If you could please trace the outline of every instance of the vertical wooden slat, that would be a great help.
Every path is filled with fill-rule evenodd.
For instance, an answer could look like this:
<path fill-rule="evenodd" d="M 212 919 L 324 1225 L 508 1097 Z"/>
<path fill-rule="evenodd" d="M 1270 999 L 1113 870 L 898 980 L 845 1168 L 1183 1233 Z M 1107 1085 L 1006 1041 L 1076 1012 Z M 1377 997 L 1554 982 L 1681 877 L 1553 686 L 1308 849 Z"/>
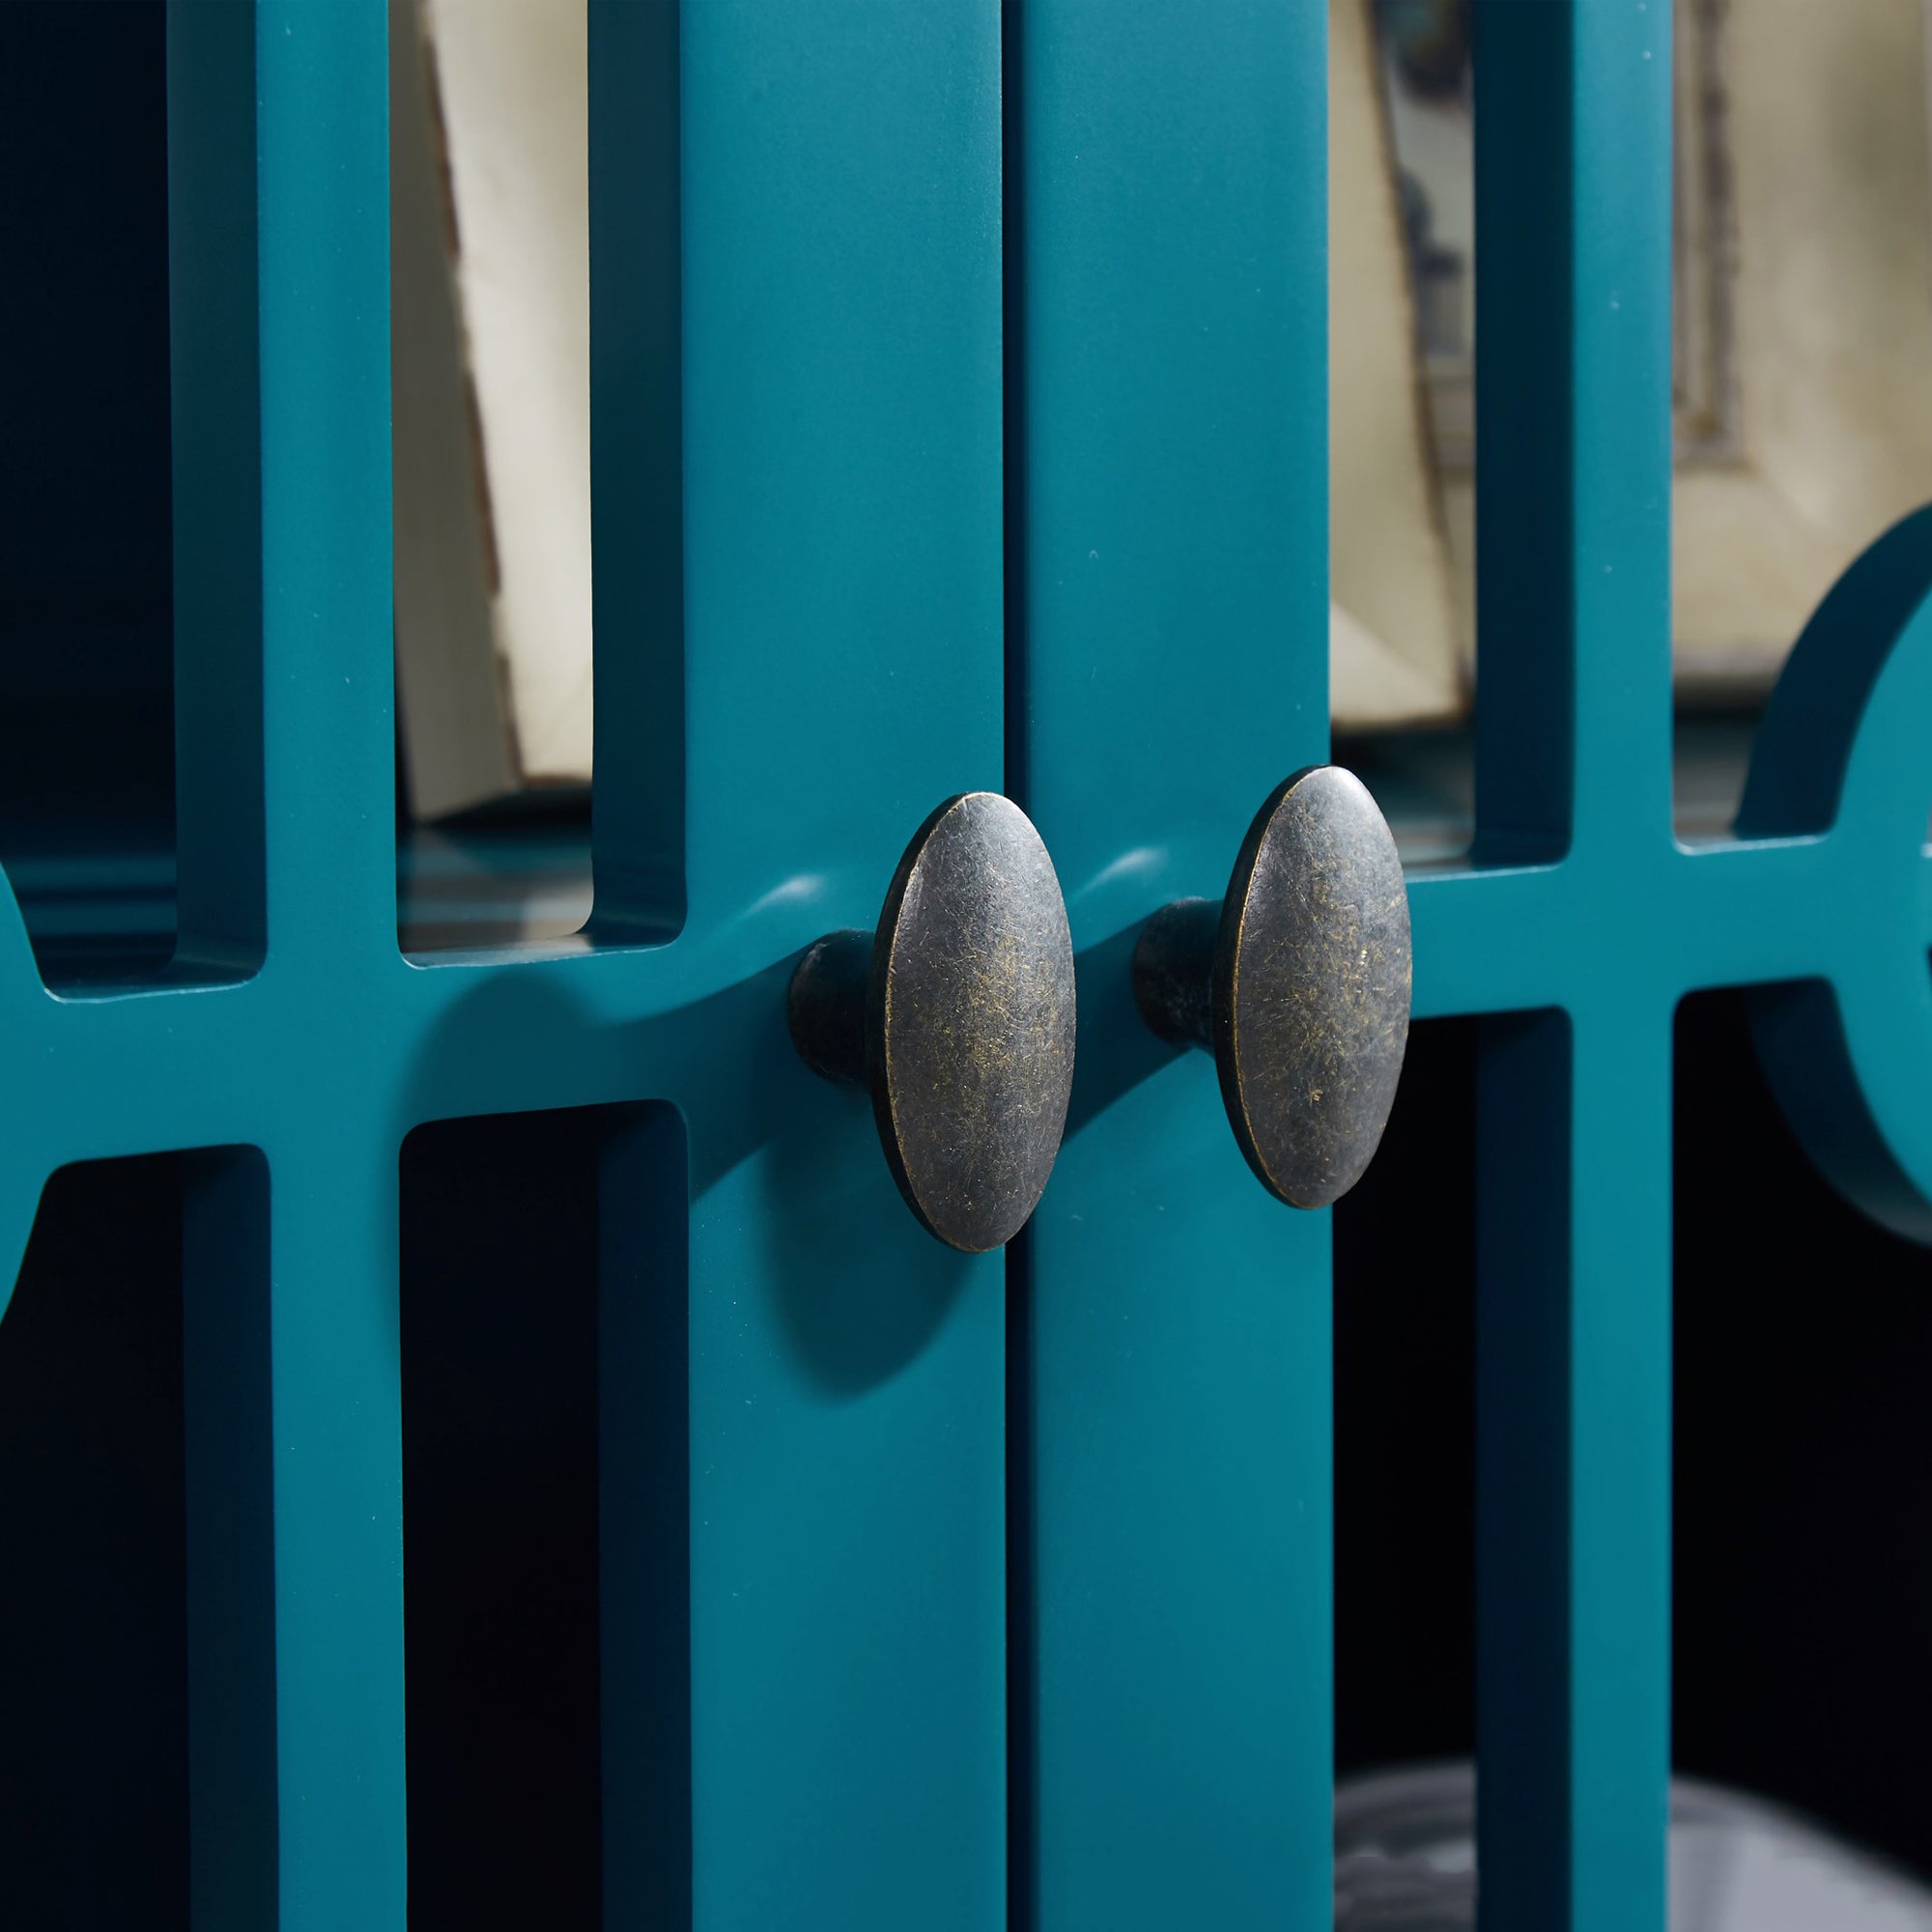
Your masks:
<path fill-rule="evenodd" d="M 282 1927 L 400 1928 L 407 1918 L 396 1208 L 398 1122 L 369 1069 L 389 1049 L 377 1017 L 381 978 L 404 974 L 395 939 L 389 425 L 386 16 L 383 0 L 351 0 L 320 10 L 293 0 L 262 0 L 255 10 L 260 350 L 262 626 L 269 953 L 266 971 L 283 1001 L 281 1049 L 298 1055 L 306 1105 L 280 1110 L 265 1142 L 271 1171 L 271 1317 L 279 1866 Z M 312 1059 L 300 1051 L 302 1008 L 331 1014 L 332 1050 Z"/>
<path fill-rule="evenodd" d="M 311 1128 L 293 1123 L 270 1143 L 271 1341 L 280 1925 L 288 1932 L 351 1924 L 400 1932 L 407 1918 L 400 1406 L 397 1310 L 397 1165 L 381 1112 L 360 1118 L 340 1092 L 328 1095 Z"/>
<path fill-rule="evenodd" d="M 707 1929 L 778 1922 L 856 1932 L 994 1927 L 1004 1915 L 1003 1305 L 999 1258 L 951 1254 L 917 1227 L 888 1176 L 865 1096 L 806 1073 L 783 1032 L 784 979 L 798 951 L 825 928 L 874 923 L 902 844 L 948 794 L 1002 783 L 999 17 L 989 0 L 837 0 L 809 8 L 687 0 L 680 16 L 682 564 L 688 920 L 677 944 L 730 994 L 706 1008 L 717 1069 L 685 1095 L 691 1133 L 690 1334 L 693 1922 Z"/>
<path fill-rule="evenodd" d="M 1014 1922 L 1047 1932 L 1203 1924 L 1319 1927 L 1331 1920 L 1329 1216 L 1297 1214 L 1266 1197 L 1236 1150 L 1207 1055 L 1173 1055 L 1148 1036 L 1131 1005 L 1127 965 L 1138 923 L 1171 896 L 1222 894 L 1249 819 L 1280 779 L 1326 753 L 1325 20 L 1321 6 L 1037 0 L 1012 12 L 1019 97 L 1008 100 L 1009 179 L 1022 203 L 1007 259 L 1022 365 L 1009 418 L 1011 622 L 1026 794 L 1065 885 L 1079 963 L 1080 1058 L 1066 1146 L 1035 1223 L 1015 1315 L 1026 1358 L 1014 1385 L 1031 1495 L 1016 1523 L 1028 1586 L 1011 1637 L 1022 1648 Z"/>
<path fill-rule="evenodd" d="M 1538 934 L 1567 1011 L 1489 1022 L 1480 1075 L 1479 1729 L 1481 1897 L 1486 1932 L 1658 1932 L 1663 1922 L 1669 1730 L 1669 1044 L 1675 964 L 1643 923 L 1670 848 L 1669 521 L 1669 8 L 1637 0 L 1571 0 L 1541 8 L 1480 0 L 1477 13 L 1479 775 L 1477 854 L 1488 860 L 1563 860 L 1560 893 L 1545 879 Z M 1465 918 L 1442 922 L 1436 942 L 1476 957 L 1475 899 L 1460 885 Z"/>
<path fill-rule="evenodd" d="M 294 0 L 261 0 L 256 10 L 258 134 L 262 599 L 269 941 L 271 955 L 298 954 L 304 974 L 394 957 L 395 949 L 394 746 L 389 415 L 386 22 L 384 0 L 349 0 L 318 10 Z"/>

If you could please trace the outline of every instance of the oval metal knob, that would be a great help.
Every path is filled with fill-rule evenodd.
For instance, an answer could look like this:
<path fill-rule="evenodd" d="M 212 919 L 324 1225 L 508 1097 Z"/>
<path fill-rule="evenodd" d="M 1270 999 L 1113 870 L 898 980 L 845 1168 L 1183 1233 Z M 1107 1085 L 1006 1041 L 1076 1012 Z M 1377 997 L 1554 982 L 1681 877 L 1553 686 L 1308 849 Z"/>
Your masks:
<path fill-rule="evenodd" d="M 1315 1208 L 1332 1204 L 1362 1177 L 1378 1148 L 1391 1108 L 1406 1050 L 1411 1001 L 1411 936 L 1404 878 L 1393 837 L 1366 786 L 1340 767 L 1320 766 L 1296 772 L 1268 798 L 1246 834 L 1224 900 L 1185 899 L 1163 906 L 1144 926 L 1132 959 L 1136 1004 L 1151 1030 L 1173 1041 L 1202 1044 L 1214 1053 L 1226 1110 L 1245 1157 L 1270 1193 L 1298 1208 Z"/>
<path fill-rule="evenodd" d="M 999 1247 L 1020 1230 L 1042 1194 L 1059 1150 L 1071 1086 L 1075 1035 L 1074 967 L 1069 926 L 1057 876 L 1037 832 L 1017 806 L 996 793 L 956 796 L 936 810 L 913 838 L 891 883 L 876 932 L 846 930 L 824 935 L 808 950 L 789 982 L 788 1014 L 792 1041 L 808 1065 L 826 1077 L 867 1087 L 885 1153 L 903 1196 L 924 1228 L 951 1246 L 973 1253 Z"/>

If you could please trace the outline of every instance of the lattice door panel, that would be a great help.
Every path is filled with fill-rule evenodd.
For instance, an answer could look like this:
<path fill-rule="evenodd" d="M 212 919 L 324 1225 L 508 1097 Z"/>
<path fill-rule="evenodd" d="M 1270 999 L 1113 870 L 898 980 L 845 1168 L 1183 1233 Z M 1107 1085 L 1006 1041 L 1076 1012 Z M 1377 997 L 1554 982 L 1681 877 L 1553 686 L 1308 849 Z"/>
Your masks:
<path fill-rule="evenodd" d="M 168 61 L 180 949 L 164 975 L 74 998 L 48 993 L 11 897 L 0 900 L 1 1273 L 11 1278 L 49 1175 L 102 1157 L 199 1150 L 185 1276 L 188 1868 L 196 1926 L 401 1927 L 410 1911 L 399 1179 L 412 1135 L 475 1117 L 595 1109 L 599 1881 L 603 1924 L 827 1928 L 1322 1926 L 1332 1914 L 1330 1226 L 1267 1200 L 1231 1145 L 1210 1065 L 1161 1048 L 1134 1013 L 1126 967 L 1141 922 L 1179 894 L 1216 894 L 1258 802 L 1327 745 L 1323 8 L 1320 0 L 590 0 L 592 452 L 597 646 L 596 913 L 568 943 L 410 957 L 396 944 L 384 8 L 375 0 L 170 0 Z M 1932 708 L 1932 520 L 1877 541 L 1806 632 L 1764 727 L 1737 839 L 1683 849 L 1670 820 L 1670 26 L 1664 0 L 1479 0 L 1481 689 L 1475 852 L 1410 879 L 1419 1015 L 1480 1014 L 1479 1727 L 1485 1925 L 1662 1932 L 1669 1733 L 1669 1122 L 1671 1016 L 1687 990 L 1748 984 L 1767 1065 L 1817 1160 L 1892 1226 L 1932 1234 L 1932 984 L 1918 736 Z M 903 1211 L 860 1097 L 812 1080 L 785 1038 L 786 979 L 817 933 L 870 923 L 904 838 L 942 797 L 1004 788 L 1036 818 L 1065 886 L 1078 965 L 1079 1064 L 1062 1160 L 1030 1231 L 1003 1259 L 944 1251 Z"/>

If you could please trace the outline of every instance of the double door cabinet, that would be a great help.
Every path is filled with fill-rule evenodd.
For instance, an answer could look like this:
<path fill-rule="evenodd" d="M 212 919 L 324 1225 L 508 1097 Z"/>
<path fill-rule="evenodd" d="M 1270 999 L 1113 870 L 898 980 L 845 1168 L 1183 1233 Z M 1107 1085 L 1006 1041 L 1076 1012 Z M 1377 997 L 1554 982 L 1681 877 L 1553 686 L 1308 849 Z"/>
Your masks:
<path fill-rule="evenodd" d="M 1328 766 L 1324 13 L 1321 0 L 589 0 L 595 913 L 569 941 L 407 954 L 396 940 L 385 23 L 381 0 L 169 0 L 166 51 L 179 945 L 165 972 L 85 995 L 46 990 L 12 899 L 0 898 L 0 1270 L 10 1278 L 55 1170 L 110 1155 L 183 1151 L 188 1880 L 195 1927 L 402 1928 L 412 1849 L 398 1180 L 417 1131 L 489 1115 L 582 1121 L 594 1253 L 596 1856 L 603 1925 L 853 1932 L 1324 1927 L 1333 1914 L 1330 1217 L 1323 1208 L 1371 1152 L 1415 1015 L 1478 1014 L 1478 1729 L 1484 1924 L 1497 1932 L 1663 1932 L 1668 1728 L 1671 1014 L 1689 989 L 1745 984 L 1772 1083 L 1825 1171 L 1892 1226 L 1932 1231 L 1932 993 L 1918 742 L 1932 711 L 1932 524 L 1879 534 L 1801 639 L 1760 736 L 1737 837 L 1692 850 L 1672 839 L 1669 635 L 1670 30 L 1666 0 L 1477 0 L 1481 683 L 1473 851 L 1403 879 L 1368 794 Z M 562 1319 L 539 1269 L 531 1319 Z"/>

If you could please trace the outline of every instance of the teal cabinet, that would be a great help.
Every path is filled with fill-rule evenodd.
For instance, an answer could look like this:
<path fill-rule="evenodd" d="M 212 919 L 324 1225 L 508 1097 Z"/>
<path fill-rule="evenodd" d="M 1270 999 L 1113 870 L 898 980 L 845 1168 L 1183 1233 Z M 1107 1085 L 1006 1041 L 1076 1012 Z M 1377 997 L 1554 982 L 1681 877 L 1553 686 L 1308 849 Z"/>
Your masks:
<path fill-rule="evenodd" d="M 1327 754 L 1324 9 L 1320 0 L 589 1 L 597 749 L 593 921 L 569 942 L 410 957 L 397 947 L 390 597 L 384 10 L 378 0 L 170 0 L 168 61 L 179 952 L 165 974 L 79 997 L 46 990 L 11 898 L 0 898 L 0 1274 L 10 1277 L 54 1170 L 105 1155 L 194 1150 L 185 1252 L 190 1860 L 196 1927 L 402 1928 L 409 1904 L 397 1159 L 426 1122 L 568 1108 L 616 1109 L 596 1168 L 603 1923 L 723 1932 L 1120 1932 L 1329 1923 L 1333 1662 L 1329 1220 L 1268 1200 L 1234 1145 L 1208 1060 L 1159 1045 L 1133 1011 L 1127 963 L 1141 922 L 1171 897 L 1220 894 L 1251 814 L 1282 777 Z M 1669 1025 L 1686 990 L 1751 984 L 1766 1059 L 1816 1159 L 1873 1212 L 1922 1236 L 1932 1188 L 1923 825 L 1913 736 L 1932 706 L 1932 525 L 1908 522 L 1854 569 L 1802 643 L 1764 734 L 1738 839 L 1689 852 L 1670 834 L 1668 12 L 1662 0 L 1480 0 L 1482 690 L 1475 853 L 1410 881 L 1419 1014 L 1481 1014 L 1480 1737 L 1485 1924 L 1495 1932 L 1662 1932 L 1668 1755 Z M 864 1095 L 813 1079 L 785 1038 L 786 978 L 818 933 L 872 923 L 901 846 L 939 800 L 983 787 L 1026 806 L 1059 867 L 1078 959 L 1079 1058 L 1063 1155 L 1032 1226 L 1003 1256 L 955 1255 L 915 1225 L 882 1162 Z"/>

